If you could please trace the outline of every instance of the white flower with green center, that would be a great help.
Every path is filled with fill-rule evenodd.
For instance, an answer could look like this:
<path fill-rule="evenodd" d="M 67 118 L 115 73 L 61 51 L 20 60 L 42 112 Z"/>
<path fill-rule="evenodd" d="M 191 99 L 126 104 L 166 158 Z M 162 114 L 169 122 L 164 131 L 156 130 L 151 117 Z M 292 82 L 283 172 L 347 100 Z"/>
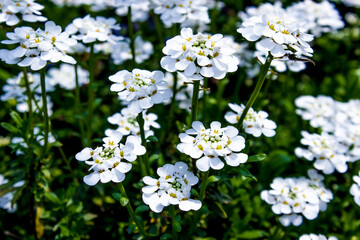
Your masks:
<path fill-rule="evenodd" d="M 277 58 L 281 58 L 287 55 L 295 55 L 295 57 L 312 57 L 313 50 L 308 42 L 313 41 L 313 35 L 307 34 L 301 30 L 299 20 L 287 14 L 284 9 L 281 8 L 276 11 L 261 15 L 253 16 L 245 20 L 237 31 L 245 38 L 249 41 L 256 41 L 260 40 L 258 46 L 257 46 L 259 50 L 270 52 L 273 57 Z"/>
<path fill-rule="evenodd" d="M 143 182 L 148 186 L 142 187 L 142 198 L 145 204 L 149 205 L 151 210 L 157 213 L 162 212 L 164 207 L 171 205 L 179 205 L 179 208 L 183 211 L 196 210 L 200 210 L 202 203 L 198 200 L 190 199 L 191 195 L 191 187 L 198 183 L 198 178 L 194 174 L 187 170 L 188 166 L 182 162 L 178 162 L 174 165 L 170 164 L 166 164 L 162 167 L 158 168 L 157 174 L 161 177 L 157 179 L 147 176 L 143 178 Z"/>
<path fill-rule="evenodd" d="M 151 72 L 146 70 L 135 69 L 131 72 L 126 71 L 128 70 L 123 70 L 116 73 L 116 74 L 109 77 L 110 80 L 115 83 L 111 85 L 110 91 L 118 92 L 119 98 L 129 104 L 128 107 L 133 114 L 137 114 L 144 110 L 151 108 L 154 104 L 158 104 L 164 101 L 169 99 L 171 95 L 171 91 L 167 89 L 159 89 L 160 86 L 166 86 L 167 84 L 164 80 L 164 74 L 160 71 L 155 71 Z"/>
<path fill-rule="evenodd" d="M 239 152 L 245 148 L 245 140 L 242 136 L 238 135 L 238 131 L 235 127 L 229 126 L 221 129 L 221 122 L 214 121 L 210 125 L 210 129 L 206 129 L 202 123 L 198 121 L 192 122 L 192 129 L 188 129 L 185 133 L 181 133 L 179 136 L 181 142 L 176 146 L 179 151 L 188 155 L 192 158 L 197 159 L 196 165 L 199 170 L 204 172 L 209 170 L 210 168 L 217 170 L 222 169 L 224 166 L 222 159 L 230 166 L 234 167 L 246 162 L 249 157 L 245 154 Z"/>
<path fill-rule="evenodd" d="M 235 50 L 228 47 L 223 40 L 223 35 L 219 34 L 212 35 L 200 33 L 194 35 L 191 28 L 183 28 L 180 35 L 168 40 L 165 47 L 163 48 L 163 52 L 166 56 L 161 59 L 161 66 L 169 72 L 181 71 L 187 78 L 194 80 L 198 80 L 204 77 L 208 78 L 212 77 L 216 79 L 223 79 L 228 72 L 234 72 L 237 70 L 238 60 L 234 54 Z"/>
<path fill-rule="evenodd" d="M 91 166 L 89 170 L 93 170 L 93 172 L 83 178 L 84 182 L 91 187 L 99 182 L 106 183 L 111 181 L 116 182 L 122 182 L 125 178 L 125 174 L 131 170 L 132 166 L 130 163 L 124 162 L 124 160 L 131 162 L 135 161 L 138 155 L 142 155 L 145 154 L 146 150 L 141 144 L 139 139 L 133 136 L 129 136 L 126 140 L 125 144 L 120 144 L 121 136 L 115 134 L 110 137 L 103 138 L 104 143 L 102 147 L 98 147 L 94 149 L 88 147 L 83 149 L 82 151 L 76 154 L 75 158 L 79 161 L 85 161 L 85 163 Z"/>
<path fill-rule="evenodd" d="M 264 111 L 255 112 L 251 107 L 245 117 L 243 124 L 243 127 L 246 133 L 250 134 L 256 137 L 260 137 L 262 134 L 268 137 L 272 137 L 276 134 L 275 130 L 277 126 L 275 122 L 271 120 L 267 119 L 268 113 Z M 229 103 L 229 107 L 235 112 L 230 111 L 225 113 L 225 118 L 229 123 L 233 124 L 237 124 L 240 119 L 245 107 L 243 104 L 240 105 Z"/>

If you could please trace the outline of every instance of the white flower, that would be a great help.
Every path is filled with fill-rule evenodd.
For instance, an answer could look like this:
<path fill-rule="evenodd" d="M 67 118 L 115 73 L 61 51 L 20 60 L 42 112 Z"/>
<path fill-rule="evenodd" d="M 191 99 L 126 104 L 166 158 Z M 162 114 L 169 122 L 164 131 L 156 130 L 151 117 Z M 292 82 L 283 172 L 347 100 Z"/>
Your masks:
<path fill-rule="evenodd" d="M 357 0 L 342 0 L 342 1 L 346 6 L 353 7 L 358 7 L 356 8 L 360 7 L 360 2 Z"/>
<path fill-rule="evenodd" d="M 181 71 L 185 76 L 193 80 L 198 80 L 204 77 L 210 78 L 211 77 L 218 79 L 223 79 L 228 72 L 235 72 L 237 69 L 238 61 L 234 54 L 235 50 L 228 47 L 223 40 L 223 35 L 219 34 L 212 35 L 198 33 L 194 36 L 192 29 L 188 28 L 183 28 L 180 35 L 170 39 L 166 42 L 166 46 L 163 48 L 163 52 L 166 56 L 161 59 L 161 66 L 169 72 Z"/>
<path fill-rule="evenodd" d="M 302 31 L 299 24 L 299 20 L 286 13 L 284 9 L 279 8 L 275 11 L 260 15 L 252 16 L 248 18 L 243 22 L 241 27 L 237 30 L 245 38 L 249 41 L 260 41 L 258 45 L 258 49 L 270 52 L 273 57 L 277 58 L 281 58 L 287 55 L 291 55 L 295 54 L 295 56 L 300 57 L 304 56 L 307 57 L 311 57 L 313 52 L 311 47 L 308 42 L 313 41 L 313 36 Z"/>
<path fill-rule="evenodd" d="M 120 26 L 116 22 L 115 18 L 105 18 L 101 16 L 97 16 L 96 18 L 92 18 L 89 14 L 83 18 L 78 18 L 74 19 L 72 23 L 67 26 L 65 30 L 67 32 L 74 38 L 85 43 L 92 43 L 97 41 L 104 42 L 109 42 L 113 44 L 123 39 L 121 36 L 117 36 L 112 33 L 113 30 L 120 30 Z"/>
<path fill-rule="evenodd" d="M 140 143 L 140 142 L 136 137 L 132 136 L 127 137 L 125 144 L 119 143 L 121 139 L 121 135 L 115 134 L 109 137 L 103 138 L 104 143 L 102 147 L 98 147 L 94 149 L 87 147 L 75 155 L 75 158 L 79 161 L 85 161 L 85 163 L 91 166 L 89 170 L 94 170 L 91 174 L 85 176 L 83 179 L 87 185 L 92 186 L 96 184 L 100 181 L 102 183 L 106 183 L 111 181 L 116 182 L 122 182 L 125 178 L 125 174 L 131 170 L 132 166 L 130 163 L 124 162 L 124 160 L 131 162 L 135 161 L 138 155 L 142 155 L 145 154 L 146 150 Z"/>
<path fill-rule="evenodd" d="M 162 212 L 163 208 L 170 205 L 179 205 L 179 208 L 183 211 L 195 210 L 199 210 L 203 204 L 198 200 L 190 199 L 191 193 L 191 187 L 198 183 L 198 178 L 194 174 L 187 170 L 188 166 L 182 162 L 178 162 L 174 165 L 166 164 L 162 167 L 158 168 L 157 173 L 161 177 L 157 179 L 147 176 L 143 178 L 143 182 L 148 186 L 142 187 L 142 198 L 145 204 L 149 205 L 151 210 L 157 213 Z"/>
<path fill-rule="evenodd" d="M 245 132 L 259 138 L 262 134 L 268 137 L 273 137 L 276 133 L 274 129 L 277 127 L 275 122 L 271 120 L 267 119 L 268 114 L 264 111 L 255 112 L 251 107 L 244 119 L 243 125 Z M 225 114 L 225 118 L 229 123 L 233 124 L 237 124 L 245 108 L 243 104 L 240 106 L 236 104 L 229 103 L 229 107 L 236 113 L 230 111 Z"/>
<path fill-rule="evenodd" d="M 353 179 L 355 183 L 353 184 L 352 185 L 350 189 L 350 194 L 353 195 L 355 203 L 360 207 L 360 171 L 359 174 L 355 176 L 353 176 Z"/>
<path fill-rule="evenodd" d="M 128 8 L 130 5 L 131 9 L 131 18 L 133 22 L 143 22 L 147 20 L 149 16 L 149 13 L 152 8 L 151 3 L 152 5 L 152 1 L 148 0 L 119 0 L 121 1 L 116 1 L 115 5 L 116 9 L 116 14 L 120 16 L 126 16 L 128 13 Z"/>
<path fill-rule="evenodd" d="M 112 124 L 117 125 L 117 129 L 113 130 L 108 128 L 105 132 L 105 135 L 109 136 L 115 132 L 117 132 L 124 136 L 129 135 L 136 136 L 140 138 L 140 128 L 136 118 L 138 114 L 133 113 L 129 108 L 123 108 L 120 113 L 117 113 L 107 118 L 108 122 Z M 149 128 L 153 127 L 158 129 L 160 126 L 156 121 L 158 117 L 156 114 L 152 113 L 147 114 L 145 110 L 142 113 L 144 121 L 145 138 L 154 135 L 154 132 Z"/>
<path fill-rule="evenodd" d="M 20 20 L 18 16 L 20 15 L 22 20 L 28 22 L 35 22 L 39 21 L 42 22 L 47 20 L 47 18 L 42 16 L 40 11 L 45 7 L 37 3 L 33 0 L 0 0 L 0 23 L 5 22 L 6 25 L 11 26 L 18 24 Z"/>
<path fill-rule="evenodd" d="M 129 39 L 125 39 L 124 41 L 121 41 L 114 45 L 112 45 L 111 52 L 111 57 L 116 65 L 121 65 L 124 61 L 132 59 L 132 55 L 130 47 L 130 43 Z M 138 64 L 142 63 L 146 60 L 149 59 L 150 55 L 153 54 L 153 48 L 152 44 L 148 41 L 144 41 L 140 35 L 138 35 L 135 39 L 135 60 Z"/>
<path fill-rule="evenodd" d="M 325 235 L 319 234 L 318 235 L 316 234 L 310 233 L 312 234 L 304 234 L 300 236 L 299 240 L 338 240 L 338 238 L 333 236 L 330 236 L 328 239 Z"/>
<path fill-rule="evenodd" d="M 197 159 L 196 165 L 199 170 L 204 172 L 209 170 L 210 167 L 216 170 L 222 169 L 225 166 L 221 159 L 225 160 L 228 165 L 234 167 L 246 162 L 248 158 L 246 154 L 238 152 L 245 148 L 245 140 L 242 136 L 238 135 L 238 130 L 231 126 L 221 128 L 221 123 L 216 121 L 212 122 L 210 125 L 210 129 L 205 129 L 204 125 L 198 121 L 192 122 L 192 129 L 188 129 L 185 133 L 181 133 L 179 136 L 181 142 L 176 146 L 179 151 L 188 155 L 192 158 Z"/>
<path fill-rule="evenodd" d="M 14 190 L 11 190 L 10 192 L 3 194 L 5 195 L 0 196 L 0 208 L 7 210 L 10 213 L 12 213 L 16 211 L 17 209 L 17 204 L 12 204 L 12 200 L 14 196 Z M 25 182 L 23 181 L 19 181 L 12 185 L 12 188 L 18 188 L 23 186 Z M 9 182 L 4 176 L 0 174 L 0 186 Z"/>
<path fill-rule="evenodd" d="M 9 64 L 17 64 L 21 67 L 25 67 L 30 66 L 32 70 L 37 71 L 44 67 L 48 61 L 55 62 L 61 61 L 73 64 L 76 63 L 75 59 L 66 54 L 66 51 L 72 46 L 76 44 L 76 39 L 69 38 L 69 34 L 65 32 L 61 32 L 61 27 L 56 25 L 51 21 L 45 22 L 45 30 L 37 29 L 36 31 L 29 27 L 21 27 L 15 28 L 14 32 L 9 32 L 5 35 L 10 39 L 1 41 L 4 44 L 19 44 L 19 46 L 12 50 L 2 50 L 0 57 L 2 60 Z"/>
<path fill-rule="evenodd" d="M 304 177 L 296 178 L 275 178 L 270 186 L 271 186 L 272 190 L 265 190 L 261 192 L 261 198 L 269 204 L 270 204 L 273 212 L 278 215 L 281 215 L 279 219 L 282 225 L 287 226 L 291 225 L 298 226 L 302 224 L 302 216 L 310 220 L 315 219 L 318 215 L 319 211 L 325 211 L 327 208 L 327 203 L 333 199 L 332 193 L 324 187 L 322 180 L 323 180 L 323 176 L 319 174 L 314 170 L 309 170 L 308 173 L 310 180 Z"/>
<path fill-rule="evenodd" d="M 52 68 L 47 72 L 47 76 L 46 80 L 49 84 L 46 85 L 51 85 L 53 86 L 58 85 L 62 88 L 69 90 L 73 90 L 76 88 L 75 71 L 74 66 L 67 64 L 62 64 L 57 68 Z M 79 87 L 85 84 L 89 84 L 89 72 L 78 66 L 77 70 Z"/>
<path fill-rule="evenodd" d="M 123 70 L 116 73 L 116 74 L 109 77 L 110 81 L 115 82 L 111 87 L 110 90 L 118 93 L 120 99 L 129 103 L 129 110 L 136 114 L 144 110 L 151 108 L 154 104 L 158 104 L 170 98 L 171 94 L 170 90 L 164 89 L 160 90 L 157 86 L 165 86 L 168 84 L 163 80 L 164 74 L 160 71 L 155 71 L 151 72 L 146 70 L 135 69 L 131 72 L 126 71 L 128 70 Z"/>

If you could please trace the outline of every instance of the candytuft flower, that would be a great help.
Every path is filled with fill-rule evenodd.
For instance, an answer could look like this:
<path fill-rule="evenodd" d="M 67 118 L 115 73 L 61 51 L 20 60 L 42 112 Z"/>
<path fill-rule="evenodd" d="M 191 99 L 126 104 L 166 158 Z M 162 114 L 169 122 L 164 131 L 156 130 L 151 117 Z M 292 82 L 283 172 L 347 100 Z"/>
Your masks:
<path fill-rule="evenodd" d="M 183 211 L 195 210 L 195 211 L 200 209 L 202 205 L 199 200 L 190 199 L 191 195 L 191 187 L 198 183 L 198 178 L 194 174 L 187 170 L 188 166 L 182 162 L 178 162 L 174 165 L 170 164 L 166 164 L 162 167 L 158 168 L 157 174 L 161 177 L 157 179 L 147 176 L 143 178 L 143 182 L 148 186 L 142 187 L 142 197 L 145 204 L 149 205 L 151 210 L 157 213 L 162 212 L 164 207 L 171 205 L 179 205 L 179 208 Z"/>
<path fill-rule="evenodd" d="M 211 168 L 217 170 L 222 169 L 224 166 L 223 159 L 230 166 L 234 167 L 246 162 L 248 158 L 246 154 L 238 152 L 245 148 L 245 140 L 242 136 L 238 135 L 238 130 L 234 127 L 230 126 L 222 128 L 220 122 L 215 121 L 210 124 L 210 129 L 206 129 L 202 123 L 198 121 L 192 122 L 192 128 L 187 130 L 185 133 L 181 133 L 179 136 L 181 142 L 176 146 L 179 151 L 188 155 L 192 158 L 197 159 L 196 165 L 199 170 L 205 172 Z"/>

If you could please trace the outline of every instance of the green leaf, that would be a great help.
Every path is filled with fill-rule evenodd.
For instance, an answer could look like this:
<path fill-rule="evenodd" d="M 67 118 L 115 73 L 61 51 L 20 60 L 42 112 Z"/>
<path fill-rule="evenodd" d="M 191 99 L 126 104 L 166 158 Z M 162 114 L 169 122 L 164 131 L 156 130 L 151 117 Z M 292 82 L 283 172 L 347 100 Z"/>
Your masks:
<path fill-rule="evenodd" d="M 115 200 L 120 201 L 121 198 L 123 197 L 121 193 L 113 193 L 112 196 L 113 196 Z"/>
<path fill-rule="evenodd" d="M 248 162 L 257 162 L 262 161 L 266 159 L 266 154 L 259 154 L 251 156 L 250 156 L 247 161 Z"/>
<path fill-rule="evenodd" d="M 240 171 L 240 174 L 244 176 L 254 180 L 257 181 L 257 178 L 251 174 L 249 170 L 245 168 L 241 167 L 243 168 L 240 168 L 239 173 Z"/>
<path fill-rule="evenodd" d="M 45 192 L 45 194 L 44 194 L 47 199 L 53 203 L 59 204 L 60 202 L 60 200 L 54 192 Z"/>
<path fill-rule="evenodd" d="M 64 145 L 60 142 L 58 141 L 57 141 L 54 142 L 50 144 L 50 145 L 54 147 L 60 147 Z"/>
<path fill-rule="evenodd" d="M 149 159 L 150 162 L 157 161 L 155 160 L 159 159 L 159 155 L 158 154 L 154 154 L 150 156 Z"/>
<path fill-rule="evenodd" d="M 125 197 L 121 197 L 120 199 L 120 203 L 123 207 L 127 205 L 129 203 L 129 199 Z"/>
<path fill-rule="evenodd" d="M 179 232 L 181 232 L 181 216 L 179 215 L 178 214 L 175 218 L 175 222 L 174 226 L 176 231 Z"/>
<path fill-rule="evenodd" d="M 139 213 L 144 212 L 150 209 L 149 208 L 147 205 L 142 205 L 138 206 L 135 210 L 135 213 Z"/>
<path fill-rule="evenodd" d="M 20 130 L 14 126 L 8 123 L 4 122 L 2 122 L 1 125 L 2 127 L 12 133 L 16 133 L 20 132 Z"/>
<path fill-rule="evenodd" d="M 97 216 L 98 218 L 98 215 L 90 213 L 86 213 L 83 217 L 84 221 L 90 221 L 96 218 Z"/>
<path fill-rule="evenodd" d="M 150 136 L 145 140 L 149 140 L 151 142 L 158 142 L 158 138 L 155 136 Z"/>
<path fill-rule="evenodd" d="M 22 120 L 18 113 L 14 111 L 11 111 L 10 115 L 13 120 L 16 124 L 19 129 L 22 125 Z"/>
<path fill-rule="evenodd" d="M 172 236 L 169 234 L 167 233 L 163 235 L 160 237 L 160 240 L 165 240 L 172 239 Z"/>
<path fill-rule="evenodd" d="M 237 238 L 248 239 L 257 239 L 262 238 L 268 236 L 268 235 L 265 231 L 261 230 L 253 230 L 249 231 L 246 231 L 242 233 L 236 235 Z"/>
<path fill-rule="evenodd" d="M 207 180 L 207 183 L 205 184 L 208 184 L 212 182 L 216 182 L 220 180 L 221 178 L 219 176 L 215 176 L 214 175 L 210 176 Z"/>

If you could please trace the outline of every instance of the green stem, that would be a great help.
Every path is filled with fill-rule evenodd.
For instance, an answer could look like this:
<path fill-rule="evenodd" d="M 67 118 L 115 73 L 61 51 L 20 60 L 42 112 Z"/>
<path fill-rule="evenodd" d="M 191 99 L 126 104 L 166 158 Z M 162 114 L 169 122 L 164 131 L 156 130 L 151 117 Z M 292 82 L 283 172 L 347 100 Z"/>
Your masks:
<path fill-rule="evenodd" d="M 204 78 L 203 90 L 202 103 L 202 109 L 203 107 L 202 116 L 202 120 L 205 121 L 206 119 L 207 114 L 208 116 L 207 111 L 207 93 L 206 89 L 208 88 L 208 79 L 206 78 Z"/>
<path fill-rule="evenodd" d="M 140 112 L 137 117 L 138 124 L 139 124 L 141 139 L 142 145 L 145 147 L 146 151 L 144 155 L 144 159 L 146 170 L 147 171 L 145 171 L 147 175 L 150 175 L 150 165 L 149 161 L 148 152 L 147 144 L 145 136 L 144 123 L 143 113 L 141 112 Z"/>
<path fill-rule="evenodd" d="M 177 240 L 178 239 L 177 230 L 176 232 L 176 227 L 175 212 L 174 205 L 171 204 L 170 209 L 171 220 L 172 226 L 172 230 L 173 240 Z"/>
<path fill-rule="evenodd" d="M 240 91 L 242 84 L 244 81 L 246 77 L 242 72 L 239 75 L 238 79 L 237 79 L 235 87 L 233 100 L 235 103 L 239 103 L 240 99 L 239 97 L 240 93 Z"/>
<path fill-rule="evenodd" d="M 45 66 L 44 68 L 40 70 L 40 74 L 42 98 L 43 109 L 44 119 L 44 137 L 43 156 L 46 154 L 47 150 L 48 141 L 49 131 L 49 119 L 47 107 L 46 85 L 45 80 L 45 70 L 46 72 Z"/>
<path fill-rule="evenodd" d="M 158 39 L 161 44 L 161 50 L 164 46 L 164 38 L 163 40 L 164 33 L 163 35 L 164 31 L 163 26 L 160 20 L 158 15 L 153 12 L 155 11 L 151 10 L 151 14 L 154 20 L 156 29 L 158 35 Z"/>
<path fill-rule="evenodd" d="M 132 55 L 132 59 L 133 67 L 136 65 L 135 56 L 136 58 L 135 47 L 134 29 L 133 25 L 132 18 L 131 6 L 129 6 L 128 9 L 128 16 L 127 14 L 128 20 L 128 26 L 130 41 L 130 46 Z"/>
<path fill-rule="evenodd" d="M 147 235 L 144 228 L 142 224 L 138 219 L 135 213 L 129 200 L 129 201 L 126 205 L 126 207 L 129 213 L 131 218 L 136 224 L 141 234 L 145 237 L 147 237 Z M 121 194 L 126 198 L 129 199 L 126 193 L 125 189 L 122 183 L 121 182 L 117 184 Z"/>
<path fill-rule="evenodd" d="M 193 94 L 192 98 L 191 113 L 191 118 L 190 127 L 192 123 L 192 122 L 196 121 L 197 117 L 198 100 L 199 96 L 199 91 L 200 81 L 198 80 L 193 80 Z"/>
<path fill-rule="evenodd" d="M 33 122 L 32 122 L 33 117 L 32 100 L 32 95 L 30 85 L 28 78 L 27 69 L 25 66 L 23 69 L 23 75 L 25 83 L 26 91 L 28 99 L 28 109 L 29 107 L 28 120 L 29 122 L 27 128 L 26 134 L 26 138 L 28 137 L 28 133 L 29 133 L 32 128 L 33 130 Z"/>
<path fill-rule="evenodd" d="M 174 114 L 176 103 L 176 95 L 177 91 L 178 75 L 176 71 L 173 75 L 174 76 L 174 80 L 172 90 L 173 95 L 172 96 L 170 107 L 169 116 L 169 120 L 168 125 L 169 123 L 169 128 L 171 128 L 171 126 Z"/>
<path fill-rule="evenodd" d="M 240 131 L 241 130 L 243 122 L 247 113 L 252 106 L 256 99 L 266 78 L 267 73 L 269 70 L 271 62 L 272 62 L 273 57 L 269 52 L 269 56 L 268 56 L 264 65 L 262 65 L 260 75 L 257 83 L 254 90 L 251 95 L 249 101 L 248 101 L 244 110 L 237 125 L 237 127 Z"/>
<path fill-rule="evenodd" d="M 94 90 L 93 92 L 94 85 L 93 87 L 94 81 L 94 73 L 95 63 L 94 48 L 94 44 L 93 42 L 90 46 L 90 50 L 89 69 L 89 76 L 88 97 L 88 106 L 87 131 L 87 140 L 86 145 L 91 146 L 92 131 L 93 113 L 94 109 L 93 105 L 94 101 Z"/>
<path fill-rule="evenodd" d="M 75 110 L 77 115 L 79 116 L 81 115 L 81 111 L 80 102 L 81 102 L 80 97 L 80 92 L 78 76 L 78 64 L 76 64 L 74 65 L 75 77 L 75 81 L 76 85 L 75 92 Z M 79 119 L 80 136 L 81 140 L 82 146 L 85 147 L 84 138 L 84 132 L 83 119 Z"/>
<path fill-rule="evenodd" d="M 65 153 L 60 145 L 58 148 L 61 155 L 64 161 L 67 166 L 68 169 L 71 173 L 73 177 L 76 184 L 78 185 L 79 183 L 79 181 L 69 162 L 67 157 L 66 157 Z"/>
<path fill-rule="evenodd" d="M 207 171 L 207 172 L 203 174 L 203 179 L 200 192 L 199 200 L 202 202 L 203 202 L 204 197 L 207 184 L 207 181 L 209 176 L 210 170 Z"/>

